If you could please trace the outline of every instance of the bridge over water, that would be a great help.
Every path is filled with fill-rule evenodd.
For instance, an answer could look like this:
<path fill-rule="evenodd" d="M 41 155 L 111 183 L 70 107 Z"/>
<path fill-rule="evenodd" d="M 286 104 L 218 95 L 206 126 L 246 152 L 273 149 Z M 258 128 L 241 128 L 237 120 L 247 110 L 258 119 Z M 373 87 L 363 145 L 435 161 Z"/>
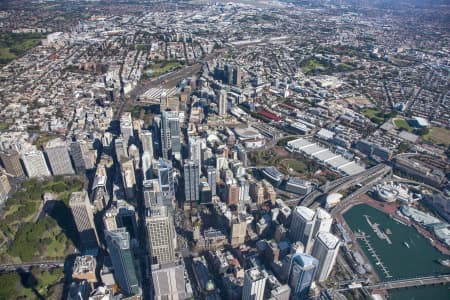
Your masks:
<path fill-rule="evenodd" d="M 371 284 L 365 285 L 361 283 L 359 284 L 350 284 L 345 288 L 341 288 L 335 290 L 337 291 L 345 291 L 349 290 L 362 288 L 370 290 L 384 290 L 404 288 L 421 286 L 430 285 L 442 284 L 446 284 L 450 283 L 450 274 L 443 274 L 441 275 L 434 275 L 403 279 L 399 279 L 380 282 L 375 284 Z"/>

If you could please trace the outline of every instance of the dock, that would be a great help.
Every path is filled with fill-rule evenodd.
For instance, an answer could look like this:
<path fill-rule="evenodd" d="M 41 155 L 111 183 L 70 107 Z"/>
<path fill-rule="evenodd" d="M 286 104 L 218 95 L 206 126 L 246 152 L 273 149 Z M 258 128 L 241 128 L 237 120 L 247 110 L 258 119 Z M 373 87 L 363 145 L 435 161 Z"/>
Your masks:
<path fill-rule="evenodd" d="M 384 264 L 378 255 L 368 239 L 369 236 L 364 233 L 365 232 L 359 232 L 361 233 L 355 234 L 355 238 L 361 240 L 365 243 L 368 250 L 371 256 L 375 259 L 376 263 L 375 264 L 381 269 L 384 274 L 386 278 L 391 278 L 392 276 L 389 271 L 387 267 Z"/>

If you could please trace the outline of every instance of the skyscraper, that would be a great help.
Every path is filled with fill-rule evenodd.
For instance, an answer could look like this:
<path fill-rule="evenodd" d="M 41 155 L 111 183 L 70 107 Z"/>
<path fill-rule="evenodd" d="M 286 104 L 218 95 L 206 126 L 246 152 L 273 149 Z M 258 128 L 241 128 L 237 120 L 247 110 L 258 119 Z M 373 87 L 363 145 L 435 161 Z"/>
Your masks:
<path fill-rule="evenodd" d="M 91 206 L 88 195 L 86 191 L 72 193 L 69 202 L 69 206 L 71 210 L 79 235 L 81 244 L 83 248 L 83 252 L 91 253 L 92 252 L 96 253 L 98 249 L 98 239 L 95 227 L 92 207 Z"/>
<path fill-rule="evenodd" d="M 148 153 L 152 159 L 154 154 L 153 147 L 153 137 L 152 132 L 151 132 L 147 130 L 143 130 L 141 136 L 142 150 L 144 153 Z"/>
<path fill-rule="evenodd" d="M 311 285 L 314 280 L 315 274 L 319 265 L 319 261 L 315 258 L 309 255 L 301 253 L 297 253 L 292 257 L 289 274 L 289 278 L 288 282 L 292 292 L 291 294 L 292 298 L 298 300 L 309 299 L 309 292 Z"/>
<path fill-rule="evenodd" d="M 227 93 L 224 89 L 220 90 L 218 98 L 218 105 L 219 111 L 218 109 L 219 116 L 225 116 L 227 113 Z"/>
<path fill-rule="evenodd" d="M 179 154 L 181 150 L 181 132 L 180 127 L 179 116 L 178 112 L 166 111 L 162 111 L 161 130 L 161 136 L 162 150 L 163 158 L 167 159 L 172 156 L 170 155 Z"/>
<path fill-rule="evenodd" d="M 66 143 L 61 138 L 57 138 L 47 142 L 44 146 L 44 149 L 51 168 L 52 174 L 55 175 L 69 175 L 75 173 L 73 168 Z"/>
<path fill-rule="evenodd" d="M 142 155 L 141 159 L 142 163 L 142 173 L 144 176 L 144 180 L 149 180 L 153 178 L 152 159 L 151 155 L 147 152 L 144 152 Z"/>
<path fill-rule="evenodd" d="M 215 196 L 216 194 L 216 177 L 217 177 L 216 173 L 216 169 L 212 166 L 208 166 L 207 169 L 207 177 L 208 183 L 211 189 L 212 196 Z"/>
<path fill-rule="evenodd" d="M 95 167 L 97 155 L 96 154 L 96 150 L 92 148 L 92 143 L 84 140 L 81 140 L 70 143 L 70 152 L 75 168 L 77 172 L 81 172 L 85 170 L 93 169 Z"/>
<path fill-rule="evenodd" d="M 47 165 L 43 154 L 42 151 L 29 151 L 31 152 L 27 152 L 22 155 L 22 160 L 28 177 L 38 177 L 49 176 L 51 175 Z"/>
<path fill-rule="evenodd" d="M 234 86 L 235 85 L 239 87 L 241 86 L 241 79 L 242 75 L 241 68 L 238 66 L 236 66 L 234 70 L 233 79 Z"/>
<path fill-rule="evenodd" d="M 340 240 L 334 235 L 328 232 L 319 232 L 316 237 L 312 252 L 312 255 L 318 259 L 320 263 L 319 264 L 318 271 L 316 275 L 316 279 L 320 282 L 325 281 L 328 277 L 331 271 L 334 266 L 339 249 L 340 245 Z"/>
<path fill-rule="evenodd" d="M 129 234 L 124 227 L 123 227 L 110 231 L 105 231 L 105 238 L 109 255 L 114 268 L 114 276 L 118 284 L 120 290 L 126 295 L 133 295 L 140 294 L 140 290 L 138 280 L 136 274 L 133 257 L 130 246 L 130 239 Z"/>
<path fill-rule="evenodd" d="M 298 206 L 294 209 L 290 228 L 290 232 L 289 234 L 292 241 L 293 242 L 301 241 L 306 249 L 308 244 L 312 238 L 312 234 L 314 229 L 315 221 L 315 212 L 312 210 L 304 206 Z"/>
<path fill-rule="evenodd" d="M 202 160 L 201 156 L 202 144 L 202 139 L 199 137 L 189 137 L 189 159 L 197 163 L 198 166 L 201 171 L 201 164 Z"/>
<path fill-rule="evenodd" d="M 327 211 L 322 208 L 318 207 L 316 210 L 314 229 L 311 235 L 311 239 L 310 239 L 308 244 L 304 245 L 306 250 L 304 251 L 307 253 L 311 253 L 312 248 L 313 246 L 318 232 L 330 232 L 333 220 L 331 216 Z"/>
<path fill-rule="evenodd" d="M 260 268 L 255 267 L 251 269 L 246 270 L 244 276 L 244 283 L 242 295 L 242 300 L 264 300 L 264 293 L 267 277 Z"/>
<path fill-rule="evenodd" d="M 24 174 L 20 161 L 19 153 L 17 151 L 13 150 L 8 150 L 0 152 L 0 157 L 3 165 L 7 173 L 13 176 L 23 176 Z"/>
<path fill-rule="evenodd" d="M 120 163 L 121 172 L 122 178 L 125 194 L 127 199 L 130 200 L 134 199 L 135 195 L 135 190 L 136 182 L 133 161 L 129 159 L 123 159 Z"/>
<path fill-rule="evenodd" d="M 83 157 L 83 148 L 86 147 L 85 141 L 73 141 L 70 145 L 70 154 L 72 158 L 75 168 L 77 172 L 80 172 L 86 169 L 85 163 Z"/>
<path fill-rule="evenodd" d="M 235 183 L 233 183 L 227 186 L 227 194 L 226 203 L 229 205 L 237 205 L 239 201 L 239 194 L 240 190 L 239 186 Z"/>
<path fill-rule="evenodd" d="M 165 264 L 174 262 L 175 258 L 176 238 L 175 230 L 173 222 L 173 217 L 169 209 L 165 206 L 154 206 L 156 207 L 151 207 L 146 210 L 146 224 L 151 264 Z"/>
<path fill-rule="evenodd" d="M 190 160 L 186 160 L 184 166 L 184 170 L 185 202 L 191 202 L 198 203 L 200 199 L 199 192 L 200 186 L 199 179 L 200 181 L 199 167 L 196 161 Z"/>
<path fill-rule="evenodd" d="M 118 200 L 107 210 L 103 216 L 103 223 L 106 230 L 111 231 L 121 227 L 125 228 L 129 234 L 131 239 L 136 238 L 137 234 L 137 226 L 135 208 L 123 200 Z"/>
<path fill-rule="evenodd" d="M 127 151 L 128 143 L 126 142 L 121 138 L 116 138 L 114 141 L 114 148 L 116 156 L 117 161 L 120 161 L 123 157 L 127 158 L 128 156 Z"/>
<path fill-rule="evenodd" d="M 158 162 L 158 179 L 160 190 L 167 199 L 172 199 L 175 195 L 174 181 L 173 174 L 173 169 L 172 164 L 169 160 L 160 159 Z"/>
<path fill-rule="evenodd" d="M 133 126 L 132 122 L 131 113 L 127 112 L 123 114 L 120 119 L 120 125 L 121 135 L 125 143 L 126 141 L 127 145 L 130 141 L 130 138 L 134 136 L 133 133 Z"/>

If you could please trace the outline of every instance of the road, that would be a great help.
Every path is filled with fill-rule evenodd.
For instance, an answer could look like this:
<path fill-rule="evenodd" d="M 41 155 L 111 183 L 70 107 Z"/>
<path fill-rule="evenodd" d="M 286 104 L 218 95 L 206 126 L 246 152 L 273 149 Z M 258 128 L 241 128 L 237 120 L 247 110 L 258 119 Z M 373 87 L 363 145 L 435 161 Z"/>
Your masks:
<path fill-rule="evenodd" d="M 42 269 L 46 269 L 46 270 L 55 268 L 64 267 L 65 260 L 56 260 L 54 261 L 40 261 L 24 263 L 14 264 L 4 264 L 0 265 L 0 273 L 12 272 L 16 270 L 21 269 L 27 270 L 31 268 L 32 267 L 38 267 Z"/>

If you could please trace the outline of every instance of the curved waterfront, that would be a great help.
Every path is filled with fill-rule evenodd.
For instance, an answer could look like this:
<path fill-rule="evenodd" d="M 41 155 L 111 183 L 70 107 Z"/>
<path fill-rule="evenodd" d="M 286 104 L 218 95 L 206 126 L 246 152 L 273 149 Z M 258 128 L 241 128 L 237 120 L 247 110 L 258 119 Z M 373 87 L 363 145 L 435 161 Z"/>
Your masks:
<path fill-rule="evenodd" d="M 380 266 L 369 252 L 367 244 L 360 240 L 358 242 L 373 266 L 381 280 L 388 280 L 398 278 L 406 278 L 439 273 L 450 273 L 450 268 L 440 265 L 437 261 L 440 259 L 448 259 L 449 257 L 444 255 L 431 245 L 430 241 L 418 233 L 413 227 L 409 227 L 399 223 L 384 213 L 366 204 L 361 204 L 353 207 L 344 213 L 343 217 L 348 225 L 354 233 L 360 231 L 365 233 L 368 240 L 392 278 L 386 278 L 386 273 L 382 270 Z M 450 299 L 450 285 L 441 286 L 422 287 L 407 289 L 402 289 L 390 292 L 391 299 L 399 300 L 408 299 L 413 299 L 418 300 L 422 299 L 445 300 Z M 379 224 L 379 229 L 383 232 L 388 232 L 387 236 L 392 243 L 390 245 L 386 239 L 380 239 L 371 227 L 367 221 L 365 215 L 369 216 L 371 222 Z"/>

